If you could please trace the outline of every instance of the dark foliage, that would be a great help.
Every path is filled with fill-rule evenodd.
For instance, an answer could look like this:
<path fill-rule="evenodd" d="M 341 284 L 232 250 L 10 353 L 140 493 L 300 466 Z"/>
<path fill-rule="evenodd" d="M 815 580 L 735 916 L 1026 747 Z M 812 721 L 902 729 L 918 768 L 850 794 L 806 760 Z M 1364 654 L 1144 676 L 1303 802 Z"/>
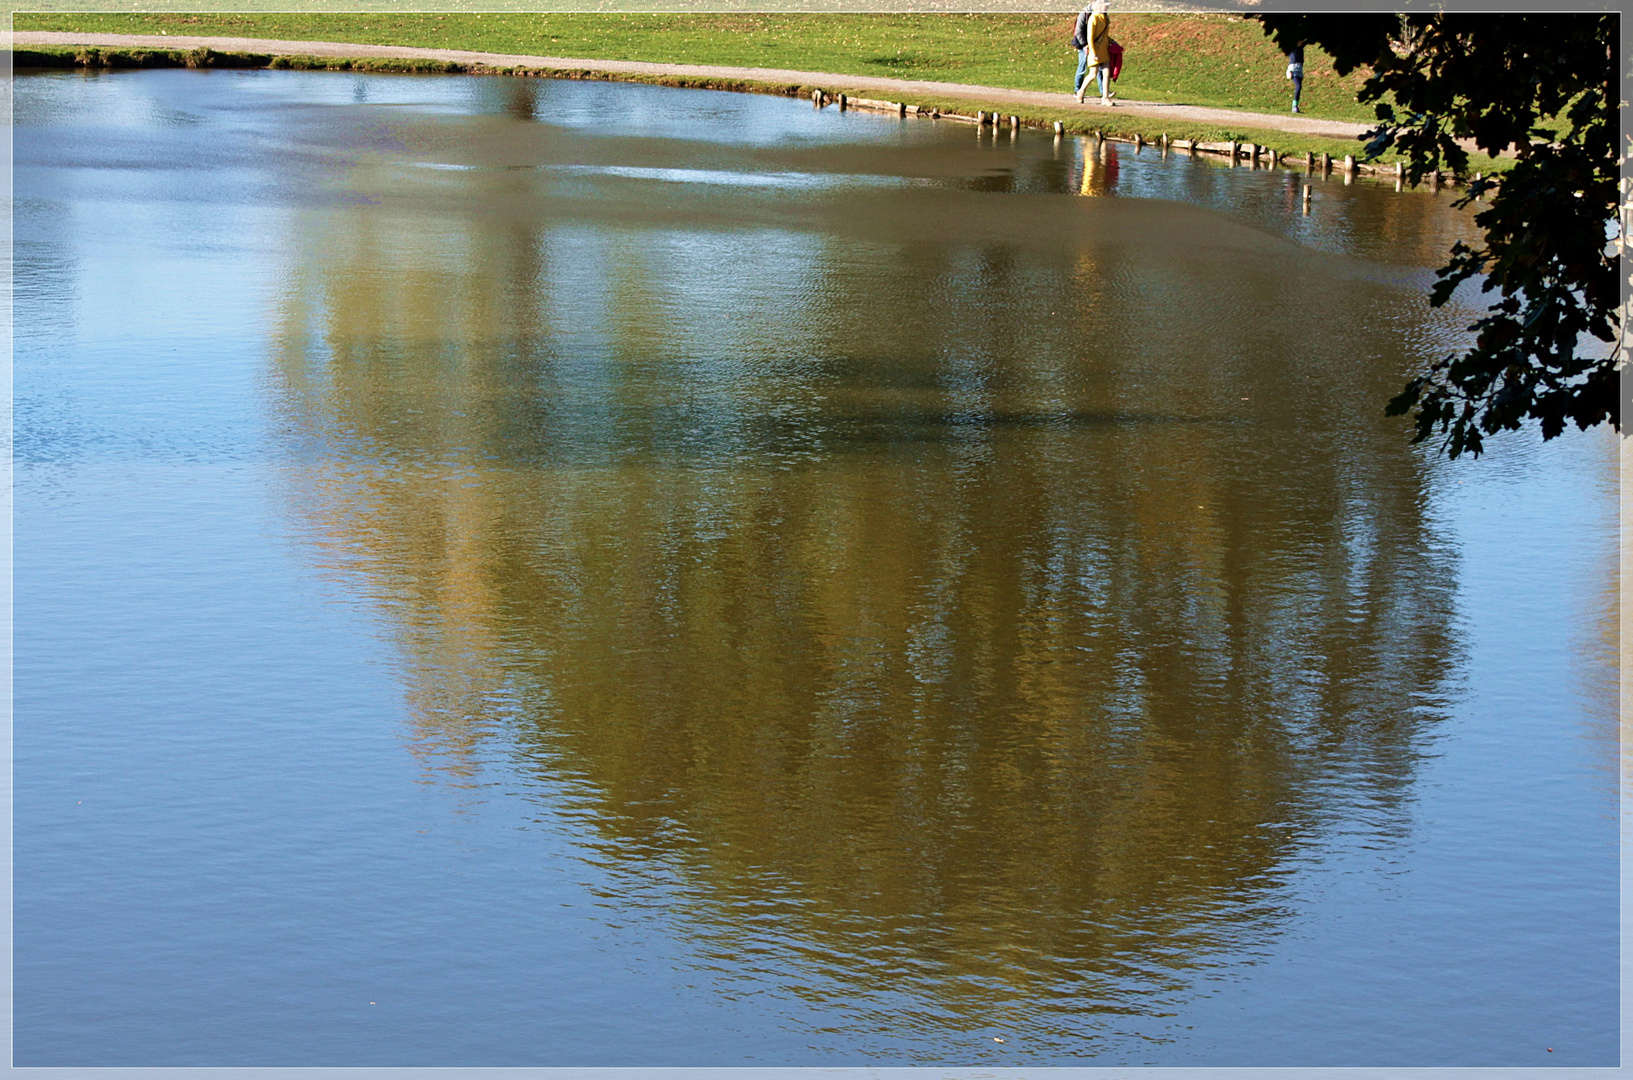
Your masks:
<path fill-rule="evenodd" d="M 1255 15 L 1280 48 L 1316 43 L 1333 56 L 1339 73 L 1371 68 L 1358 100 L 1375 103 L 1378 126 L 1366 136 L 1368 157 L 1392 147 L 1407 156 L 1413 184 L 1436 169 L 1465 175 L 1470 163 L 1461 139 L 1492 156 L 1512 150 L 1517 163 L 1500 184 L 1476 180 L 1458 206 L 1490 194 L 1490 204 L 1474 218 L 1485 234 L 1480 245 L 1456 244 L 1431 293 L 1430 303 L 1444 305 L 1458 285 L 1473 278 L 1497 297 L 1474 326 L 1470 350 L 1438 360 L 1388 404 L 1391 416 L 1415 411 L 1415 442 L 1439 434 L 1450 457 L 1482 451 L 1483 437 L 1534 419 L 1551 439 L 1570 421 L 1582 429 L 1608 421 L 1619 431 L 1619 278 L 1616 255 L 1606 239 L 1618 202 L 1616 14 Z M 1538 125 L 1557 119 L 1566 125 L 1559 133 Z"/>

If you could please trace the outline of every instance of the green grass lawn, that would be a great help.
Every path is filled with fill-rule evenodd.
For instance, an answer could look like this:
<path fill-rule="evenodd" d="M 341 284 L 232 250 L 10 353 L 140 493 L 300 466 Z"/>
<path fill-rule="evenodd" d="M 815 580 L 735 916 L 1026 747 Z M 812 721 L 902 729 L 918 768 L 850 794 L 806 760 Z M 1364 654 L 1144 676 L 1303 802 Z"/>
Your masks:
<path fill-rule="evenodd" d="M 1070 90 L 1077 56 L 1068 44 L 1074 16 L 1049 14 L 388 14 L 384 13 L 46 14 L 16 12 L 13 29 L 256 37 L 399 45 L 582 58 L 786 68 L 841 74 L 935 80 L 1031 90 Z M 1125 68 L 1117 88 L 1123 98 L 1284 113 L 1291 104 L 1284 59 L 1255 22 L 1224 14 L 1114 14 L 1113 34 L 1126 48 Z M 1367 122 L 1372 112 L 1354 102 L 1361 75 L 1338 78 L 1325 54 L 1308 51 L 1303 106 L 1310 116 Z"/>

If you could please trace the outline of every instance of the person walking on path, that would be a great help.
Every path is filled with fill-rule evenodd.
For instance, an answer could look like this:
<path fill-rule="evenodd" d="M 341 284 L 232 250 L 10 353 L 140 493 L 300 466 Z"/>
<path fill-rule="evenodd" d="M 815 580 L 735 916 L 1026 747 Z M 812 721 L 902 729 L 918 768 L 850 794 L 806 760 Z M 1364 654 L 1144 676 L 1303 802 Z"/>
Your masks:
<path fill-rule="evenodd" d="M 1087 72 L 1089 53 L 1087 52 L 1089 27 L 1092 16 L 1091 7 L 1086 4 L 1076 19 L 1071 44 L 1079 55 L 1074 83 L 1073 94 L 1079 95 Z"/>
<path fill-rule="evenodd" d="M 1103 106 L 1111 106 L 1108 83 L 1111 63 L 1110 46 L 1110 24 L 1107 0 L 1093 0 L 1091 6 L 1080 13 L 1072 44 L 1080 50 L 1080 55 L 1075 88 L 1075 94 L 1079 102 L 1083 101 L 1091 77 L 1098 81 Z"/>
<path fill-rule="evenodd" d="M 1288 64 L 1286 77 L 1292 81 L 1293 87 L 1292 113 L 1300 113 L 1300 107 L 1299 103 L 1302 89 L 1304 54 L 1303 46 L 1296 46 L 1287 54 Z"/>

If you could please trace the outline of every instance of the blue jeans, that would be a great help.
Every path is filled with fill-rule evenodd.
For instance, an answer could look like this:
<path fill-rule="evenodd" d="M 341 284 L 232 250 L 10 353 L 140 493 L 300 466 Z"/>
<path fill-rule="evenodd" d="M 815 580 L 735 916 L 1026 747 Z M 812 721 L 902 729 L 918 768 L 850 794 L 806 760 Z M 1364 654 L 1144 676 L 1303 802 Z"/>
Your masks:
<path fill-rule="evenodd" d="M 1074 93 L 1081 89 L 1088 70 L 1090 66 L 1089 61 L 1092 54 L 1088 48 L 1079 49 L 1079 61 L 1074 83 Z M 1102 97 L 1106 96 L 1108 73 L 1106 66 L 1096 65 L 1095 68 Z"/>

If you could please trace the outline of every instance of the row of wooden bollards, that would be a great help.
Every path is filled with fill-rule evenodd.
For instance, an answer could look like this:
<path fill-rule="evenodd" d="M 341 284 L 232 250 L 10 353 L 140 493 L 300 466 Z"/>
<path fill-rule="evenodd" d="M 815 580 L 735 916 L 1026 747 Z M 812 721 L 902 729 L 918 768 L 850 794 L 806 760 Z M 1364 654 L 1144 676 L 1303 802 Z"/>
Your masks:
<path fill-rule="evenodd" d="M 883 101 L 850 97 L 843 93 L 831 95 L 820 89 L 812 89 L 811 98 L 815 108 L 820 109 L 831 103 L 837 104 L 840 111 L 847 111 L 853 108 L 894 113 L 902 117 L 913 115 L 925 115 L 939 118 L 941 114 L 938 109 L 925 108 L 900 102 Z"/>
<path fill-rule="evenodd" d="M 1263 160 L 1271 168 L 1282 164 L 1286 156 L 1271 148 L 1257 144 L 1232 141 L 1228 143 L 1227 155 L 1233 168 L 1238 160 L 1246 159 L 1257 165 Z M 1307 171 L 1313 171 L 1319 167 L 1324 174 L 1332 173 L 1335 161 L 1328 153 L 1317 154 L 1308 151 L 1305 155 L 1305 166 Z M 1358 163 L 1353 155 L 1345 155 L 1342 159 L 1342 169 L 1348 178 L 1358 173 Z M 1194 154 L 1196 147 L 1194 143 L 1189 145 Z"/>
<path fill-rule="evenodd" d="M 995 112 L 978 111 L 975 118 L 978 128 L 990 125 L 994 127 L 1006 126 L 1012 131 L 1018 131 L 1021 125 L 1018 116 L 1009 114 L 1006 118 Z"/>
<path fill-rule="evenodd" d="M 1331 175 L 1336 164 L 1342 171 L 1346 185 L 1351 183 L 1360 170 L 1354 155 L 1344 155 L 1340 162 L 1327 153 L 1305 152 L 1304 165 L 1307 172 L 1321 171 L 1323 175 Z M 1231 141 L 1228 145 L 1227 155 L 1233 168 L 1238 160 L 1248 159 L 1257 167 L 1263 158 L 1270 168 L 1282 165 L 1287 156 L 1268 147 Z M 1394 172 L 1397 192 L 1403 190 L 1405 185 L 1405 165 L 1397 161 Z M 1438 191 L 1444 180 L 1443 173 L 1437 169 L 1427 175 L 1431 190 Z M 1194 155 L 1198 149 L 1195 143 L 1187 143 L 1189 150 Z M 1137 148 L 1141 143 L 1137 135 L 1134 140 Z M 1167 137 L 1163 135 L 1163 146 L 1167 147 Z M 1475 174 L 1473 179 L 1479 180 L 1482 174 Z"/>
<path fill-rule="evenodd" d="M 820 89 L 812 89 L 811 96 L 814 107 L 820 109 L 831 103 L 836 105 L 840 111 L 846 111 L 854 106 L 871 111 L 895 112 L 898 116 L 917 115 L 927 115 L 938 119 L 973 120 L 978 128 L 993 127 L 1006 127 L 1012 132 L 1018 132 L 1022 125 L 1020 118 L 1015 114 L 1004 115 L 997 112 L 978 111 L 974 117 L 957 114 L 942 114 L 939 109 L 927 109 L 899 102 L 879 101 L 868 99 L 852 99 L 843 93 L 831 95 Z"/>
<path fill-rule="evenodd" d="M 854 106 L 871 111 L 895 112 L 900 116 L 917 115 L 975 123 L 978 129 L 1007 127 L 1014 134 L 1023 126 L 1017 115 L 980 110 L 972 117 L 893 102 L 850 98 L 844 93 L 831 95 L 820 89 L 813 89 L 811 95 L 814 106 L 819 109 L 834 102 L 842 112 Z M 1154 141 L 1165 153 L 1170 147 L 1186 149 L 1192 156 L 1205 149 L 1209 154 L 1224 150 L 1233 169 L 1241 159 L 1247 159 L 1257 168 L 1263 159 L 1271 168 L 1281 165 L 1287 156 L 1269 147 L 1234 140 L 1224 144 L 1200 144 L 1194 140 L 1171 140 L 1165 132 Z M 1345 185 L 1350 184 L 1361 170 L 1354 155 L 1344 155 L 1340 164 L 1330 154 L 1306 152 L 1304 164 L 1307 172 L 1313 172 L 1318 168 L 1326 175 L 1330 175 L 1337 164 L 1341 167 Z M 1443 173 L 1435 169 L 1428 177 L 1430 190 L 1438 192 L 1443 182 Z M 1402 191 L 1405 185 L 1405 168 L 1398 162 L 1395 167 L 1396 191 Z M 1063 121 L 1053 121 L 1052 128 L 1057 141 L 1065 135 Z M 1145 137 L 1137 132 L 1131 140 L 1138 151 L 1146 145 Z M 1304 189 L 1304 208 L 1308 213 L 1312 191 L 1307 184 Z M 1097 142 L 1106 140 L 1103 131 L 1097 130 L 1092 133 Z"/>

